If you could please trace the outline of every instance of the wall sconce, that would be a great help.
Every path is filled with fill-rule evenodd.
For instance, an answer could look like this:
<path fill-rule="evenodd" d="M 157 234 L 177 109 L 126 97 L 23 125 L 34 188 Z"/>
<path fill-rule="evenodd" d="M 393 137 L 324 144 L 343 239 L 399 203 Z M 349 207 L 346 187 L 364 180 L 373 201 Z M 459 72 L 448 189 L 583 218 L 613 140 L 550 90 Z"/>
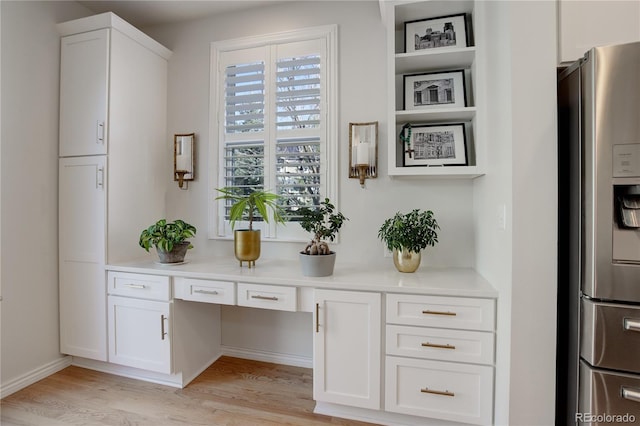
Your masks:
<path fill-rule="evenodd" d="M 195 136 L 194 132 L 189 134 L 174 134 L 174 181 L 177 181 L 180 189 L 188 189 L 187 181 L 193 181 L 195 176 Z"/>
<path fill-rule="evenodd" d="M 358 178 L 362 188 L 364 189 L 365 179 L 370 178 L 377 178 L 378 156 L 378 121 L 373 122 L 361 123 L 349 123 L 349 178 Z"/>

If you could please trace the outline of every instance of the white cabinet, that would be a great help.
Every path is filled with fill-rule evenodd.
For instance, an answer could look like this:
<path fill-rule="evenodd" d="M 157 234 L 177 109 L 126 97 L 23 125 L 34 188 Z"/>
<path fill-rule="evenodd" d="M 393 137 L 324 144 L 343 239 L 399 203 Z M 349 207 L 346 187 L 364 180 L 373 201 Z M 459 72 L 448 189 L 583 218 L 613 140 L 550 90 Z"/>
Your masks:
<path fill-rule="evenodd" d="M 376 293 L 315 289 L 316 310 L 315 315 L 313 375 L 314 399 L 319 401 L 372 409 L 381 409 L 381 293 Z"/>
<path fill-rule="evenodd" d="M 602 0 L 592 1 L 560 0 L 558 6 L 558 43 L 559 63 L 567 64 L 582 58 L 585 52 L 593 47 L 612 44 L 616 44 L 640 41 L 640 1 L 620 1 Z"/>
<path fill-rule="evenodd" d="M 170 278 L 166 276 L 147 275 L 123 273 L 108 273 L 108 312 L 109 362 L 122 365 L 168 374 L 172 372 L 171 345 L 173 304 L 171 298 Z"/>
<path fill-rule="evenodd" d="M 60 253 L 59 269 L 60 297 L 61 349 L 63 353 L 103 361 L 107 359 L 106 309 L 107 298 L 104 264 L 139 257 L 142 249 L 137 244 L 140 231 L 164 215 L 164 197 L 166 177 L 166 94 L 167 62 L 169 51 L 112 13 L 108 13 L 59 24 L 61 36 L 59 217 Z"/>
<path fill-rule="evenodd" d="M 69 36 L 61 38 L 60 119 L 60 156 L 98 155 L 107 153 L 106 143 L 108 139 L 106 134 L 107 126 L 109 51 L 110 29 L 101 29 L 93 31 Z"/>
<path fill-rule="evenodd" d="M 193 379 L 216 359 L 220 356 L 220 315 L 219 306 L 209 303 L 196 303 L 173 299 L 172 280 L 169 276 L 109 271 L 107 279 L 108 297 L 108 330 L 109 352 L 108 360 L 110 363 L 175 376 L 182 387 Z M 185 283 L 180 278 L 181 286 Z"/>
<path fill-rule="evenodd" d="M 172 372 L 171 344 L 172 332 L 171 328 L 172 310 L 172 303 L 130 298 L 110 295 L 108 299 L 109 349 L 109 362 L 122 365 L 168 374 Z"/>
<path fill-rule="evenodd" d="M 93 157 L 65 158 L 59 161 L 59 226 L 61 231 L 59 237 L 60 287 L 60 334 L 61 352 L 92 359 L 107 361 L 106 293 L 104 264 L 106 236 L 105 218 L 106 212 L 106 159 L 103 155 Z"/>
<path fill-rule="evenodd" d="M 426 296 L 399 294 L 388 294 L 386 302 L 386 318 L 385 407 L 386 411 L 445 420 L 476 424 L 491 424 L 493 415 L 493 392 L 495 331 L 495 300 L 458 297 Z"/>
<path fill-rule="evenodd" d="M 484 147 L 478 129 L 481 125 L 477 112 L 477 105 L 482 105 L 481 90 L 477 90 L 479 78 L 477 38 L 474 33 L 478 26 L 476 1 L 439 1 L 435 0 L 423 1 L 380 1 L 381 9 L 387 30 L 388 82 L 387 86 L 389 103 L 388 116 L 388 172 L 390 176 L 429 176 L 473 178 L 484 174 Z M 406 145 L 400 141 L 399 135 L 406 124 L 417 125 L 438 125 L 463 124 L 467 165 L 458 165 L 404 166 Z M 404 76 L 459 70 L 464 70 L 466 106 L 449 107 L 445 105 L 426 109 L 405 109 L 404 92 Z M 466 30 L 467 36 L 467 46 L 431 48 L 405 53 L 405 22 L 464 14 L 468 23 Z M 464 94 L 455 93 L 458 98 Z"/>

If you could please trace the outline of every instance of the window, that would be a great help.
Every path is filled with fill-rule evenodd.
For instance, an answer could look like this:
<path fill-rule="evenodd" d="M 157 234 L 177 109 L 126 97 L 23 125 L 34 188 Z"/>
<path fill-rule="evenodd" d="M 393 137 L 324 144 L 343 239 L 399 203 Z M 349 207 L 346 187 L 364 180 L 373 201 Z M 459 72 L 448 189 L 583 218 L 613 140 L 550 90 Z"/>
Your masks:
<path fill-rule="evenodd" d="M 247 193 L 255 189 L 263 189 L 282 195 L 282 206 L 287 212 L 290 221 L 296 221 L 296 213 L 300 207 L 317 205 L 326 197 L 334 198 L 337 172 L 337 122 L 335 86 L 336 76 L 336 26 L 329 26 L 258 37 L 211 43 L 211 97 L 210 192 L 210 238 L 227 237 L 232 235 L 228 220 L 230 204 L 214 200 L 219 194 L 214 188 L 234 187 Z M 282 240 L 296 240 L 308 237 L 295 222 L 284 225 L 267 224 L 260 217 L 254 227 L 262 230 L 263 238 Z"/>

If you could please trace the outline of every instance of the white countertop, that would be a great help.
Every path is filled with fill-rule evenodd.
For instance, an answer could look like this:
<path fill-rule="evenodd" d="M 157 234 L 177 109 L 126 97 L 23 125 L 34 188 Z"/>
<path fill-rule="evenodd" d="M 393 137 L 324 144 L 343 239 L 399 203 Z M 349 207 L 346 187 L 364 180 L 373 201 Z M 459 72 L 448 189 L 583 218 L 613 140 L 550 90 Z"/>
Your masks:
<path fill-rule="evenodd" d="M 421 266 L 415 273 L 401 273 L 396 270 L 390 258 L 387 263 L 379 266 L 366 266 L 337 262 L 333 275 L 326 277 L 306 277 L 302 275 L 298 260 L 265 259 L 257 259 L 255 268 L 239 267 L 239 262 L 234 258 L 187 259 L 185 264 L 171 266 L 158 264 L 149 260 L 106 265 L 106 269 L 112 271 L 217 280 L 280 285 L 293 285 L 299 287 L 328 288 L 351 290 L 455 296 L 496 298 L 499 294 L 481 275 L 471 268 L 436 268 Z"/>

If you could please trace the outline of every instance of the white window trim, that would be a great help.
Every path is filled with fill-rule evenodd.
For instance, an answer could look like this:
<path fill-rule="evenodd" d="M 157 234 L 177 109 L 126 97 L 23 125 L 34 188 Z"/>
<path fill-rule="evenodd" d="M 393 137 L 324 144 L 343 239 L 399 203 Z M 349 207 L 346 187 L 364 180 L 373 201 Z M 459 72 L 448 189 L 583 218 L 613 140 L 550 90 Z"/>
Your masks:
<path fill-rule="evenodd" d="M 212 42 L 210 48 L 210 87 L 209 118 L 208 183 L 207 192 L 209 209 L 208 214 L 208 239 L 230 239 L 234 237 L 221 235 L 218 218 L 220 201 L 216 201 L 215 188 L 219 188 L 220 176 L 219 163 L 220 144 L 223 139 L 224 126 L 219 122 L 220 112 L 220 104 L 216 90 L 220 85 L 219 54 L 223 52 L 275 44 L 315 39 L 324 39 L 327 47 L 327 58 L 326 87 L 328 98 L 325 114 L 327 129 L 326 154 L 328 165 L 325 186 L 327 193 L 322 195 L 331 199 L 337 206 L 338 168 L 338 88 L 337 49 L 337 25 L 321 26 L 257 36 L 246 37 L 216 42 Z M 278 238 L 268 239 L 274 241 L 304 241 L 308 238 Z M 287 223 L 279 226 L 293 226 L 300 227 L 299 223 Z"/>

